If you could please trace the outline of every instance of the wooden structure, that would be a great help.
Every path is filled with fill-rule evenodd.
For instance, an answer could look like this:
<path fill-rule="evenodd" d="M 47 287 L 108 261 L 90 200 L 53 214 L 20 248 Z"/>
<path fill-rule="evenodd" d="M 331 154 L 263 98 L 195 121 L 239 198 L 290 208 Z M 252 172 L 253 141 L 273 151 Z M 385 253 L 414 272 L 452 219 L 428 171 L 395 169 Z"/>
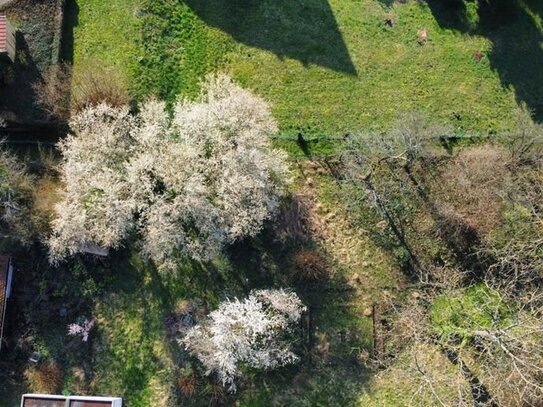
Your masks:
<path fill-rule="evenodd" d="M 382 366 L 385 350 L 383 326 L 381 318 L 383 310 L 383 307 L 378 304 L 374 304 L 372 308 L 373 326 L 373 353 L 374 359 Z"/>
<path fill-rule="evenodd" d="M 122 399 L 117 397 L 103 397 L 81 396 L 65 396 L 38 394 L 26 394 L 22 396 L 21 403 L 21 407 L 122 407 Z"/>
<path fill-rule="evenodd" d="M 82 246 L 81 250 L 83 253 L 97 255 L 97 256 L 106 257 L 109 255 L 109 248 L 104 248 L 100 246 L 93 243 L 89 243 Z"/>
<path fill-rule="evenodd" d="M 0 255 L 0 350 L 1 350 L 4 327 L 5 318 L 8 300 L 11 294 L 11 290 L 13 275 L 13 268 L 10 256 Z"/>
<path fill-rule="evenodd" d="M 4 58 L 7 57 L 11 62 L 15 62 L 16 48 L 16 42 L 15 31 L 9 22 L 5 14 L 0 14 L 0 57 Z"/>

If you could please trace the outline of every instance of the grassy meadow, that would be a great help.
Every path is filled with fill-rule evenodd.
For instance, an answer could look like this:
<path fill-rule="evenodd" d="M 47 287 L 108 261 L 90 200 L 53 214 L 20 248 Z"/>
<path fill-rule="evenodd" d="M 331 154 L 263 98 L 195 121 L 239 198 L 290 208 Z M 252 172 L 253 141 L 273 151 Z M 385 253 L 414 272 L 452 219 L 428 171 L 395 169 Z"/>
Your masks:
<path fill-rule="evenodd" d="M 525 84 L 522 69 L 539 79 L 536 68 L 542 61 L 541 50 L 535 53 L 529 39 L 541 27 L 537 2 L 525 2 L 505 26 L 495 27 L 490 24 L 473 25 L 485 16 L 472 18 L 474 22 L 453 19 L 458 10 L 449 10 L 434 0 L 427 4 L 414 1 L 403 4 L 373 0 L 304 0 L 293 2 L 212 0 L 208 2 L 163 0 L 133 0 L 127 1 L 77 0 L 78 18 L 74 29 L 74 64 L 76 73 L 91 60 L 114 66 L 128 79 L 133 95 L 140 100 L 152 94 L 173 102 L 177 96 L 194 96 L 199 79 L 208 72 L 223 70 L 270 101 L 284 134 L 296 133 L 338 135 L 363 129 L 382 130 L 389 128 L 397 117 L 412 111 L 425 113 L 436 121 L 448 124 L 456 131 L 494 132 L 510 128 L 511 111 L 519 100 L 538 112 L 538 97 L 543 89 Z M 419 45 L 417 33 L 421 28 L 428 32 L 426 45 Z"/>

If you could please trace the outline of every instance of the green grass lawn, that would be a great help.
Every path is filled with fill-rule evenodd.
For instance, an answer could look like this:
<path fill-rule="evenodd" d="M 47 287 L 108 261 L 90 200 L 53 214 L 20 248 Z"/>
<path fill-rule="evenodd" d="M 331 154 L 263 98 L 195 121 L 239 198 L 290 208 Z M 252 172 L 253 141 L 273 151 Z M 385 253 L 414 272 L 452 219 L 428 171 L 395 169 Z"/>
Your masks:
<path fill-rule="evenodd" d="M 73 62 L 75 78 L 91 66 L 101 66 L 109 69 L 114 68 L 120 77 L 128 82 L 132 78 L 138 62 L 137 58 L 138 54 L 137 42 L 140 37 L 138 14 L 143 0 L 67 0 L 66 12 L 67 16 L 66 22 L 67 28 L 64 50 L 65 58 Z"/>
<path fill-rule="evenodd" d="M 455 128 L 480 130 L 499 129 L 508 126 L 510 113 L 515 104 L 513 93 L 503 90 L 497 74 L 490 69 L 488 58 L 484 57 L 479 63 L 473 62 L 472 53 L 479 51 L 486 55 L 490 47 L 489 41 L 483 37 L 458 34 L 454 31 L 440 28 L 428 9 L 414 2 L 389 9 L 381 7 L 377 1 L 348 2 L 340 0 L 331 0 L 330 5 L 356 73 L 342 72 L 311 62 L 306 66 L 297 59 L 287 57 L 282 60 L 272 52 L 245 47 L 231 56 L 229 67 L 236 78 L 265 96 L 274 103 L 274 111 L 286 132 L 302 129 L 312 132 L 334 134 L 365 129 L 384 130 L 402 113 L 413 111 L 426 113 L 435 120 L 452 124 Z M 417 41 L 417 30 L 427 28 L 430 41 L 421 47 Z M 397 21 L 394 28 L 386 27 L 384 21 L 387 16 Z M 299 33 L 295 31 L 284 35 L 293 36 L 293 42 Z M 331 48 L 329 58 L 337 58 Z M 454 112 L 460 115 L 461 121 L 454 118 Z M 260 25 L 256 24 L 251 29 L 258 30 Z"/>
<path fill-rule="evenodd" d="M 270 101 L 284 134 L 296 133 L 336 135 L 363 129 L 379 130 L 389 128 L 396 118 L 404 113 L 414 111 L 425 113 L 436 121 L 450 124 L 456 131 L 497 131 L 509 128 L 516 99 L 539 111 L 543 80 L 537 70 L 543 60 L 541 50 L 537 51 L 537 32 L 541 36 L 540 7 L 530 0 L 504 26 L 475 28 L 457 23 L 433 0 L 430 7 L 415 1 L 388 7 L 377 0 L 307 0 L 291 2 L 235 0 L 186 1 L 162 0 L 132 0 L 126 1 L 78 0 L 79 16 L 74 31 L 74 63 L 76 72 L 91 60 L 114 66 L 129 79 L 132 94 L 138 99 L 154 94 L 171 101 L 178 95 L 193 95 L 202 76 L 214 70 L 226 70 L 244 85 L 250 87 Z M 424 28 L 428 33 L 428 42 L 423 47 L 417 43 L 417 31 Z M 526 85 L 522 71 L 528 72 L 533 81 Z M 394 21 L 393 28 L 384 24 L 387 17 Z"/>

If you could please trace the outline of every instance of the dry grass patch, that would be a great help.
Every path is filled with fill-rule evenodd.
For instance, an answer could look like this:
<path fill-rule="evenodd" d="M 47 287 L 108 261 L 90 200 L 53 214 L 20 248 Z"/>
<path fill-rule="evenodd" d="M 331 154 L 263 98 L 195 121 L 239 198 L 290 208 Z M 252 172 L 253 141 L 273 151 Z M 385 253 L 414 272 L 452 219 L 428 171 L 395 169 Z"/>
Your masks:
<path fill-rule="evenodd" d="M 57 363 L 53 361 L 46 361 L 36 366 L 32 366 L 27 369 L 24 374 L 30 388 L 33 392 L 42 393 L 55 394 L 59 389 L 62 383 L 63 375 Z"/>
<path fill-rule="evenodd" d="M 438 210 L 446 217 L 454 220 L 477 232 L 479 237 L 484 238 L 501 224 L 503 216 L 503 197 L 507 181 L 511 175 L 510 166 L 510 156 L 505 150 L 489 144 L 462 150 L 458 156 L 444 167 L 434 186 Z"/>
<path fill-rule="evenodd" d="M 317 251 L 306 250 L 296 254 L 294 261 L 294 277 L 301 282 L 319 282 L 326 281 L 329 277 L 329 271 L 327 262 Z"/>

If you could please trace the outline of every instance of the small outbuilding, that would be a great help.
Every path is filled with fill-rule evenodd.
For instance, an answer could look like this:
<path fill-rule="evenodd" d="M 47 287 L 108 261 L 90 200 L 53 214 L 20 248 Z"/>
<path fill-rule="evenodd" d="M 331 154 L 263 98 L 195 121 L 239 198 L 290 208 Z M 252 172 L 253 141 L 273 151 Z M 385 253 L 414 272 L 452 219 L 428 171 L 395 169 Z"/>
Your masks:
<path fill-rule="evenodd" d="M 12 281 L 13 277 L 13 269 L 12 262 L 10 257 L 5 255 L 0 255 L 0 349 L 1 351 L 2 342 L 4 331 L 4 326 L 7 304 L 9 298 L 11 294 Z"/>
<path fill-rule="evenodd" d="M 16 42 L 15 31 L 9 22 L 5 14 L 0 14 L 0 58 L 5 59 L 6 57 L 9 61 L 14 62 L 16 53 Z"/>
<path fill-rule="evenodd" d="M 26 394 L 22 396 L 21 407 L 122 407 L 122 399 L 117 397 L 103 397 L 81 396 L 66 396 L 37 394 Z"/>

